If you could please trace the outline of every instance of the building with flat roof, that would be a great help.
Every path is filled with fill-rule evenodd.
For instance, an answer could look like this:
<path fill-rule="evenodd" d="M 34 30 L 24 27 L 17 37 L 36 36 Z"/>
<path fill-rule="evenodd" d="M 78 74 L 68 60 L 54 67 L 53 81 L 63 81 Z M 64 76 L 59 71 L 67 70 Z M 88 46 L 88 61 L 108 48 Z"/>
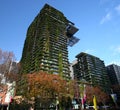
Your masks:
<path fill-rule="evenodd" d="M 110 92 L 117 94 L 117 98 L 119 102 L 120 105 L 120 66 L 119 66 L 115 64 L 111 64 L 111 65 L 106 66 L 109 78 L 111 83 L 112 91 Z"/>
<path fill-rule="evenodd" d="M 107 74 L 106 67 L 105 69 L 104 61 L 103 61 L 97 57 L 94 56 L 83 52 L 82 52 L 76 56 L 77 60 L 77 62 L 74 66 L 73 64 L 74 77 L 75 79 L 80 81 L 80 80 L 84 79 L 85 80 L 90 84 L 96 86 L 100 86 L 104 91 L 109 92 L 110 92 L 110 83 L 109 78 Z"/>
<path fill-rule="evenodd" d="M 73 23 L 66 18 L 63 13 L 56 9 L 52 7 L 47 4 L 45 4 L 45 5 L 40 12 L 35 18 L 29 27 L 27 33 L 24 45 L 21 61 L 20 60 L 21 68 L 21 73 L 25 74 L 28 73 L 32 73 L 38 71 L 44 71 L 53 74 L 58 74 L 63 77 L 69 79 L 70 77 L 70 73 L 68 57 L 68 46 L 72 46 L 80 40 L 74 36 L 73 36 L 78 30 L 74 25 L 74 23 Z"/>
<path fill-rule="evenodd" d="M 120 66 L 113 64 L 106 66 L 109 77 L 110 77 L 111 85 L 120 85 Z"/>

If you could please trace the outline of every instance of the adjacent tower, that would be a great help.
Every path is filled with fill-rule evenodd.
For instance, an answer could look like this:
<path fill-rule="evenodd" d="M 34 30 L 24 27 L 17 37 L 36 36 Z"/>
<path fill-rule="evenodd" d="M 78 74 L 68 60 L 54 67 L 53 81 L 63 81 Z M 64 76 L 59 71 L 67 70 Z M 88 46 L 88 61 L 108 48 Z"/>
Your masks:
<path fill-rule="evenodd" d="M 120 66 L 114 64 L 110 64 L 112 65 L 108 65 L 107 68 L 106 66 L 108 74 L 110 78 L 111 84 L 112 85 L 120 85 Z"/>
<path fill-rule="evenodd" d="M 73 36 L 78 30 L 74 25 L 74 23 L 70 22 L 64 15 L 63 13 L 52 7 L 47 4 L 45 4 L 45 5 L 38 15 L 36 17 L 29 27 L 27 32 L 26 39 L 24 45 L 21 61 L 20 60 L 21 66 L 21 73 L 30 73 L 38 71 L 45 71 L 49 73 L 62 75 L 61 76 L 66 78 L 70 78 L 70 74 L 68 58 L 68 48 L 67 50 L 68 45 L 71 46 L 72 46 L 77 42 L 80 40 Z"/>
<path fill-rule="evenodd" d="M 115 64 L 110 64 L 112 65 L 109 65 L 105 68 L 107 68 L 108 75 L 110 79 L 111 83 L 112 91 L 110 92 L 117 94 L 117 100 L 119 104 L 120 102 L 120 66 Z"/>
<path fill-rule="evenodd" d="M 74 78 L 77 80 L 81 80 L 83 79 L 90 83 L 92 85 L 96 86 L 100 86 L 104 91 L 109 92 L 110 92 L 110 82 L 109 78 L 107 74 L 107 71 L 105 67 L 104 62 L 97 57 L 94 56 L 83 52 L 82 52 L 76 56 L 77 60 L 77 63 L 73 65 L 74 74 Z"/>

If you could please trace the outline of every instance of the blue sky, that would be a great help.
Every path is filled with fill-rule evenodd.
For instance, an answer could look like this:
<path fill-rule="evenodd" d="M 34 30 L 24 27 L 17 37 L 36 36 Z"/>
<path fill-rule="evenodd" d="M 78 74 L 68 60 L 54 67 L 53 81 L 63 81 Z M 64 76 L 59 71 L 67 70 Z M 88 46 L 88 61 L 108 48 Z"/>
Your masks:
<path fill-rule="evenodd" d="M 86 52 L 100 58 L 100 59 L 104 61 L 106 66 L 107 65 L 113 63 L 120 65 L 120 0 L 0 0 L 0 48 L 4 51 L 11 51 L 15 54 L 17 62 L 21 59 L 23 46 L 24 45 L 24 41 L 26 37 L 27 29 L 28 27 L 34 19 L 44 5 L 46 3 L 47 3 L 52 6 L 64 13 L 64 14 L 70 21 L 74 22 L 76 26 L 80 30 L 74 35 L 80 39 L 80 41 L 72 47 L 68 47 L 69 53 L 69 59 L 71 63 L 74 59 L 75 61 L 75 56 L 81 52 Z"/>

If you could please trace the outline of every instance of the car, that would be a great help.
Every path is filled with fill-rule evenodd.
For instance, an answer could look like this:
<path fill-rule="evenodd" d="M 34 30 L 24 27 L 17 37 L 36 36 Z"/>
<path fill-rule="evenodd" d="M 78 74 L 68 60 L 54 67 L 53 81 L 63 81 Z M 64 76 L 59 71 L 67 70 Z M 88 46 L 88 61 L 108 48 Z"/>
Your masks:
<path fill-rule="evenodd" d="M 100 108 L 112 108 L 110 106 L 106 105 L 105 105 Z"/>
<path fill-rule="evenodd" d="M 88 105 L 87 104 L 86 109 L 94 110 L 94 106 Z M 97 109 L 99 109 L 99 106 L 97 106 Z"/>
<path fill-rule="evenodd" d="M 88 106 L 90 105 L 86 106 L 86 109 L 94 109 L 94 106 Z"/>

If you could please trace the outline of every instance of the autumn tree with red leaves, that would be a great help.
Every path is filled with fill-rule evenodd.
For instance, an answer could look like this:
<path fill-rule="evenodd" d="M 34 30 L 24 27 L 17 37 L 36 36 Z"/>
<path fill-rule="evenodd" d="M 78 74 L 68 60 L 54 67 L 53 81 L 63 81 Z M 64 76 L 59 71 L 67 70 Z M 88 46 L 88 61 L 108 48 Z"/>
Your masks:
<path fill-rule="evenodd" d="M 86 88 L 87 102 L 90 103 L 93 101 L 93 95 L 95 95 L 97 100 L 97 103 L 102 103 L 104 106 L 105 104 L 109 99 L 109 95 L 103 91 L 102 90 L 101 88 L 96 86 L 97 87 L 90 86 L 86 86 L 85 90 Z"/>
<path fill-rule="evenodd" d="M 56 103 L 56 100 L 59 100 L 59 102 L 61 105 L 65 105 L 63 103 L 63 99 L 64 97 L 64 102 L 66 103 L 68 99 L 68 96 L 70 100 L 73 97 L 72 93 L 73 95 L 73 90 L 70 85 L 73 83 L 69 83 L 58 75 L 45 73 L 46 72 L 39 72 L 37 73 L 27 74 L 22 76 L 20 83 L 19 81 L 20 85 L 21 86 L 16 86 L 18 87 L 17 92 L 28 99 L 35 98 L 39 98 L 40 102 L 47 107 L 47 106 L 49 107 L 50 106 L 51 102 Z"/>

